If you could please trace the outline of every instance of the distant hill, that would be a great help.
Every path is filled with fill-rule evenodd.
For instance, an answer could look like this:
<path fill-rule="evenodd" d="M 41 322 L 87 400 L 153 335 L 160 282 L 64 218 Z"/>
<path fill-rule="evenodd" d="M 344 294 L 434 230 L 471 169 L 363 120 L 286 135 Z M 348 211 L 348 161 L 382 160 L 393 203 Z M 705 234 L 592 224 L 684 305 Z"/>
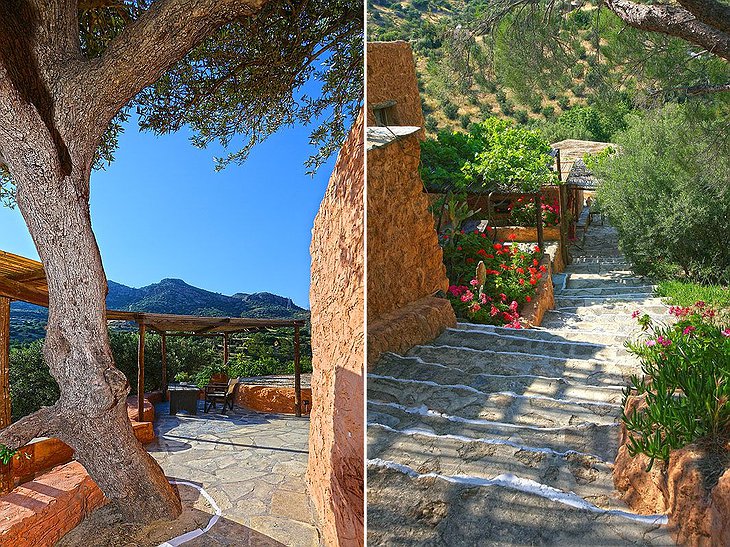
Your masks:
<path fill-rule="evenodd" d="M 266 318 L 308 318 L 309 312 L 293 303 L 292 299 L 265 292 L 249 294 L 239 293 L 229 296 L 209 291 L 192 286 L 179 279 L 164 279 L 157 283 L 139 288 L 133 288 L 112 281 L 108 281 L 109 291 L 107 298 L 107 307 L 114 310 L 208 316 Z M 22 302 L 14 302 L 11 306 L 11 342 L 22 342 L 44 337 L 44 327 L 47 320 L 47 309 Z"/>

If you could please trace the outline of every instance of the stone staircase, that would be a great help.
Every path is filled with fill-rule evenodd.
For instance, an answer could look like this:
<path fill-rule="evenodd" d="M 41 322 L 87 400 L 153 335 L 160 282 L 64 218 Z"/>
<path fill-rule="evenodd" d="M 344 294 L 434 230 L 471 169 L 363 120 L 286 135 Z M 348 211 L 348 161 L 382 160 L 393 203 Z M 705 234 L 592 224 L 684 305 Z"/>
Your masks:
<path fill-rule="evenodd" d="M 554 276 L 556 309 L 546 313 L 541 329 L 521 330 L 461 323 L 429 344 L 412 348 L 406 355 L 386 354 L 368 376 L 368 545 L 673 545 L 662 516 L 642 516 L 632 513 L 614 492 L 611 471 L 616 452 L 622 390 L 631 374 L 638 372 L 638 362 L 626 352 L 622 342 L 638 331 L 631 313 L 638 308 L 659 320 L 668 320 L 666 305 L 652 295 L 654 289 L 646 280 L 635 277 L 617 249 L 615 231 L 607 226 L 590 228 L 584 247 L 564 273 Z"/>

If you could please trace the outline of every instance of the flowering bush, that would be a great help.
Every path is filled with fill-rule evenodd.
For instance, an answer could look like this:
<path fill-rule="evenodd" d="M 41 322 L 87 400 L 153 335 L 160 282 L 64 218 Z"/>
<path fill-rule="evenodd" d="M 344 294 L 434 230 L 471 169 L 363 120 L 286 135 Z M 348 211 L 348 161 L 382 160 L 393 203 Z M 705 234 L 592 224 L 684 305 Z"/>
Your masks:
<path fill-rule="evenodd" d="M 691 443 L 699 443 L 712 453 L 724 453 L 730 435 L 730 328 L 724 313 L 720 313 L 701 302 L 689 307 L 671 307 L 670 312 L 678 319 L 670 326 L 655 324 L 649 316 L 636 311 L 633 315 L 642 327 L 645 334 L 637 340 L 626 343 L 629 350 L 641 359 L 643 378 L 632 377 L 630 387 L 625 394 L 625 398 L 634 393 L 645 397 L 646 408 L 622 416 L 630 435 L 628 448 L 631 455 L 642 453 L 650 458 L 650 469 L 655 459 L 667 461 L 671 450 L 683 447 Z"/>
<path fill-rule="evenodd" d="M 517 244 L 493 243 L 486 233 L 476 231 L 467 233 L 459 232 L 445 237 L 444 260 L 451 285 L 448 294 L 457 315 L 474 322 L 509 326 L 519 328 L 519 306 L 531 301 L 535 294 L 536 285 L 545 273 L 545 266 L 539 264 L 542 253 L 538 247 L 526 250 Z"/>
<path fill-rule="evenodd" d="M 535 203 L 534 197 L 526 196 L 522 196 L 509 205 L 510 217 L 510 224 L 516 226 L 535 226 L 536 222 Z M 551 203 L 547 203 L 541 197 L 541 203 L 543 222 L 544 226 L 556 226 L 560 224 L 560 215 L 559 202 L 557 198 Z"/>

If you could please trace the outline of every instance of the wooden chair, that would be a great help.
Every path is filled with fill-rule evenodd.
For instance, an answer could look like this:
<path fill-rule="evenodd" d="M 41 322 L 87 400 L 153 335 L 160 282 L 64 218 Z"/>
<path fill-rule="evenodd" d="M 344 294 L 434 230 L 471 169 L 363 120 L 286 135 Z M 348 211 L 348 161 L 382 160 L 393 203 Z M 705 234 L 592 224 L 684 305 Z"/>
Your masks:
<path fill-rule="evenodd" d="M 238 381 L 237 377 L 229 380 L 228 384 L 216 383 L 210 383 L 205 388 L 205 405 L 204 412 L 208 413 L 211 408 L 215 408 L 216 403 L 222 403 L 222 411 L 225 412 L 228 405 L 232 411 L 233 407 L 234 391 Z"/>

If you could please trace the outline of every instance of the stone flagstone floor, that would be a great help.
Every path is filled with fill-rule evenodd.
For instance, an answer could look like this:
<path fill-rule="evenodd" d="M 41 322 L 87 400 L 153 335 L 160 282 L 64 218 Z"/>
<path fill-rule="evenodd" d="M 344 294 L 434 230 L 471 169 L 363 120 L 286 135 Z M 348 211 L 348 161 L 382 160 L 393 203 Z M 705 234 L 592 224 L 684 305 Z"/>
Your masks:
<path fill-rule="evenodd" d="M 209 532 L 185 545 L 212 547 L 234 545 L 278 546 L 319 546 L 318 532 L 309 505 L 305 477 L 308 455 L 309 418 L 257 413 L 237 408 L 225 415 L 212 411 L 208 414 L 202 413 L 202 402 L 197 416 L 179 413 L 170 417 L 168 402 L 156 406 L 155 431 L 158 439 L 146 447 L 171 479 L 189 481 L 203 487 L 221 508 L 222 516 Z"/>

